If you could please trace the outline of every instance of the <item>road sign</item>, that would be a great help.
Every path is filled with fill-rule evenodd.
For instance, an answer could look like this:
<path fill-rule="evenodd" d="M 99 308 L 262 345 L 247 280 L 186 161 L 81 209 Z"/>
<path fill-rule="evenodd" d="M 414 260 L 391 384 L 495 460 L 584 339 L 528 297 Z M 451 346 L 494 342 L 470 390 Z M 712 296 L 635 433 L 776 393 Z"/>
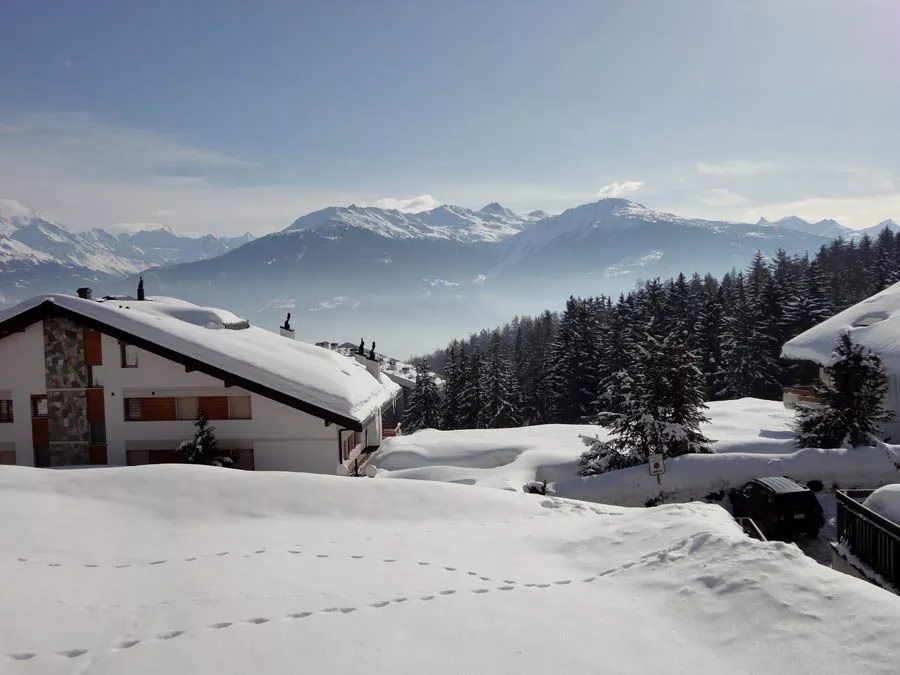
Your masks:
<path fill-rule="evenodd" d="M 662 454 L 651 454 L 648 459 L 649 471 L 651 475 L 657 476 L 665 473 L 665 469 L 664 458 Z"/>

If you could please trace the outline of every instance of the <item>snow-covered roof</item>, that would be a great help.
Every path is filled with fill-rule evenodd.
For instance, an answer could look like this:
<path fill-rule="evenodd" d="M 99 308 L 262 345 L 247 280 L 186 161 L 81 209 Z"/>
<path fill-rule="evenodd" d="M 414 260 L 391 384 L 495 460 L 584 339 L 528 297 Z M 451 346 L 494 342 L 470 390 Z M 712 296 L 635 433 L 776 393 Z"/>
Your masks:
<path fill-rule="evenodd" d="M 255 326 L 226 310 L 202 307 L 174 298 L 149 298 L 143 302 L 128 298 L 88 300 L 66 295 L 45 295 L 35 297 L 0 313 L 0 327 L 31 310 L 37 310 L 36 321 L 41 309 L 75 315 L 100 325 L 100 329 L 123 338 L 139 347 L 177 361 L 188 360 L 198 371 L 231 380 L 237 385 L 337 423 L 358 427 L 379 413 L 383 406 L 399 394 L 399 387 L 387 378 L 375 379 L 363 365 L 336 352 L 287 338 Z"/>
<path fill-rule="evenodd" d="M 892 371 L 900 371 L 900 282 L 875 295 L 839 313 L 793 338 L 783 346 L 782 356 L 789 359 L 808 360 L 827 366 L 831 361 L 838 336 L 848 330 L 855 342 L 867 348 L 880 357 L 886 368 Z"/>

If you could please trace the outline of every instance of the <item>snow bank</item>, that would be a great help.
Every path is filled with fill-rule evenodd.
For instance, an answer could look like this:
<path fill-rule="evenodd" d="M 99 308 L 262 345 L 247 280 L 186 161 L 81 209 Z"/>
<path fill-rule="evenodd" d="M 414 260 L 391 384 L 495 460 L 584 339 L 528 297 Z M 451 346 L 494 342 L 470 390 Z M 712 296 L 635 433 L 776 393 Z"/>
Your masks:
<path fill-rule="evenodd" d="M 443 481 L 518 490 L 529 481 L 558 481 L 577 475 L 577 459 L 586 448 L 579 435 L 606 438 L 608 433 L 602 427 L 590 425 L 544 425 L 514 429 L 445 431 L 423 430 L 410 435 L 387 439 L 374 461 L 378 477 Z M 713 446 L 717 453 L 754 453 L 765 454 L 793 452 L 794 442 L 791 426 L 793 414 L 780 403 L 755 399 L 711 403 L 707 414 L 711 421 L 703 427 L 703 433 L 717 441 Z"/>
<path fill-rule="evenodd" d="M 666 473 L 659 478 L 650 475 L 645 465 L 588 477 L 575 477 L 557 482 L 552 486 L 561 497 L 638 507 L 661 496 L 664 502 L 677 502 L 702 499 L 708 495 L 737 487 L 754 478 L 768 476 L 787 475 L 803 483 L 819 479 L 829 489 L 833 484 L 842 488 L 871 487 L 900 480 L 900 460 L 895 450 L 885 447 L 849 449 L 805 449 L 786 454 L 731 453 L 718 455 L 689 455 L 666 461 Z"/>
<path fill-rule="evenodd" d="M 896 672 L 900 605 L 895 597 L 871 585 L 822 567 L 787 543 L 750 541 L 722 508 L 698 503 L 634 510 L 586 504 L 561 499 L 430 483 L 354 480 L 301 474 L 240 472 L 205 467 L 164 465 L 65 472 L 0 466 L 0 577 L 15 581 L 0 585 L 0 624 L 0 660 L 4 674 L 89 672 L 95 675 L 278 673 L 513 673 L 527 675 L 551 672 L 666 673 L 670 675 L 755 675 L 760 672 L 889 674 Z"/>
<path fill-rule="evenodd" d="M 887 519 L 895 523 L 900 524 L 900 484 L 890 484 L 875 490 L 865 501 L 863 505 Z"/>
<path fill-rule="evenodd" d="M 421 430 L 411 435 L 386 439 L 374 461 L 378 477 L 441 481 L 520 491 L 525 483 L 535 480 L 557 481 L 577 474 L 577 458 L 586 449 L 578 434 L 593 436 L 606 433 L 602 428 L 591 425 L 544 425 L 513 429 L 443 431 Z"/>

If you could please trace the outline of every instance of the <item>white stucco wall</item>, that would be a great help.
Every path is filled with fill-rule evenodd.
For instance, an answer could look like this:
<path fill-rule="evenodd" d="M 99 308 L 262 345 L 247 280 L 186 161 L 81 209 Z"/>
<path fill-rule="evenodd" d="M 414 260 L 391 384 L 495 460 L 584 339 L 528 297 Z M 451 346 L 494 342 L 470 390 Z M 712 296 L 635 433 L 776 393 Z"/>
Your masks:
<path fill-rule="evenodd" d="M 0 424 L 0 443 L 12 443 L 15 447 L 17 465 L 34 466 L 34 457 L 31 424 L 31 394 L 43 394 L 46 388 L 42 323 L 38 322 L 21 333 L 16 333 L 0 340 L 0 392 L 6 392 L 12 396 L 14 423 Z"/>
<path fill-rule="evenodd" d="M 245 390 L 235 387 L 226 388 L 221 381 L 197 372 L 186 372 L 182 365 L 143 351 L 139 352 L 137 368 L 122 368 L 119 342 L 104 334 L 102 340 L 104 397 L 108 464 L 114 466 L 127 464 L 126 449 L 175 449 L 180 442 L 193 437 L 193 422 L 189 420 L 153 422 L 141 421 L 125 422 L 124 399 L 129 397 L 162 396 L 225 396 L 248 395 Z M 224 446 L 253 447 L 255 467 L 260 470 L 292 470 L 334 474 L 339 464 L 339 426 L 255 394 L 250 394 L 252 420 L 213 420 L 217 436 Z M 38 323 L 24 331 L 0 340 L 0 392 L 10 392 L 14 402 L 14 424 L 0 424 L 0 445 L 15 444 L 17 464 L 34 465 L 29 396 L 46 392 L 42 325 Z M 361 445 L 379 445 L 381 440 L 381 418 L 377 416 L 360 436 Z"/>

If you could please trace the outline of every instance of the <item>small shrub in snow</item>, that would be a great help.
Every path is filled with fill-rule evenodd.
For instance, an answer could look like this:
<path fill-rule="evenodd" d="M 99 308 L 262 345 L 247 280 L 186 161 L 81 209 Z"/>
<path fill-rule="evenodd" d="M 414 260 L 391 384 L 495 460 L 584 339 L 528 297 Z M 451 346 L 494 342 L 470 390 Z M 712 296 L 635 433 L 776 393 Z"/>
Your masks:
<path fill-rule="evenodd" d="M 815 480 L 808 481 L 806 485 L 811 491 L 816 493 L 820 492 L 824 489 L 824 485 L 822 481 L 814 479 Z"/>
<path fill-rule="evenodd" d="M 892 419 L 893 413 L 885 409 L 882 404 L 888 388 L 888 379 L 879 357 L 854 342 L 848 331 L 839 337 L 835 350 L 833 363 L 825 368 L 826 376 L 815 391 L 822 402 L 822 407 L 798 405 L 795 432 L 798 447 L 838 448 L 847 443 L 853 447 L 873 444 L 883 423 Z"/>
<path fill-rule="evenodd" d="M 541 481 L 530 481 L 523 486 L 523 492 L 530 494 L 547 495 L 552 496 L 556 494 L 555 491 L 547 486 L 547 480 Z"/>
<path fill-rule="evenodd" d="M 726 494 L 724 490 L 718 490 L 720 491 L 709 492 L 705 497 L 705 501 L 710 502 L 720 502 L 725 499 Z"/>
<path fill-rule="evenodd" d="M 200 409 L 195 423 L 195 430 L 194 439 L 181 442 L 178 450 L 188 463 L 218 466 L 233 466 L 233 458 L 220 453 L 215 435 L 215 428 L 210 426 L 205 411 Z"/>

